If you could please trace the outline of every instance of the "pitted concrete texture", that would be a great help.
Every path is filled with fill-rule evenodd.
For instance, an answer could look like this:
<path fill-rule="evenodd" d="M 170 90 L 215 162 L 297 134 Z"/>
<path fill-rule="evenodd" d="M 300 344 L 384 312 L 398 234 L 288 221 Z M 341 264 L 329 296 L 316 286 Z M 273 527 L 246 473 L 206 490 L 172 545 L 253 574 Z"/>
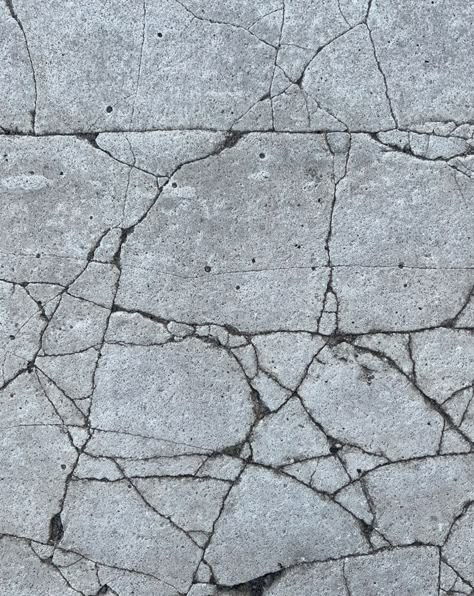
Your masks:
<path fill-rule="evenodd" d="M 0 596 L 474 596 L 474 3 L 463 0 L 0 0 Z"/>

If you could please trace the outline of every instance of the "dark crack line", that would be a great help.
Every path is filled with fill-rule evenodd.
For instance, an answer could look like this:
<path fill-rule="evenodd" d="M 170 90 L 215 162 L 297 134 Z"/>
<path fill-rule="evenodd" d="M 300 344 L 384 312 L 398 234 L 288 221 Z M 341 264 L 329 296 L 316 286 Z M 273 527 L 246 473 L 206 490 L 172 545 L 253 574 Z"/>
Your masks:
<path fill-rule="evenodd" d="M 381 66 L 380 61 L 378 57 L 375 44 L 373 38 L 372 32 L 368 25 L 366 20 L 365 24 L 372 47 L 373 51 L 373 55 L 377 66 L 377 68 L 381 75 L 384 83 L 384 91 L 387 100 L 392 120 L 398 128 L 398 121 L 395 115 L 394 109 L 390 95 L 388 85 L 387 78 Z"/>
<path fill-rule="evenodd" d="M 203 17 L 199 16 L 188 7 L 187 7 L 183 1 L 179 0 L 173 0 L 178 4 L 190 15 L 196 20 L 210 24 L 225 26 L 244 31 L 245 32 L 251 35 L 255 38 L 260 42 L 266 45 L 275 50 L 275 48 L 273 45 L 259 37 L 248 28 L 236 24 Z"/>
<path fill-rule="evenodd" d="M 27 37 L 23 25 L 16 12 L 13 4 L 13 0 L 5 0 L 6 6 L 11 16 L 16 22 L 20 29 L 23 36 L 30 65 L 31 69 L 34 86 L 34 107 L 31 112 L 32 126 L 33 133 L 35 133 L 36 127 L 36 119 L 37 105 L 38 95 L 36 75 L 31 54 Z"/>

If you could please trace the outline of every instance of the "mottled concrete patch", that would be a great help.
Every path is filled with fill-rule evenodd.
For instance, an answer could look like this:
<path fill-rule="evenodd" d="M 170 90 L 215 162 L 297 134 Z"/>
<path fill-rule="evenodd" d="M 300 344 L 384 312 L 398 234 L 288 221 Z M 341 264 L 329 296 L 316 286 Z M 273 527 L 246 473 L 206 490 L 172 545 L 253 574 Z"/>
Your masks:
<path fill-rule="evenodd" d="M 465 0 L 244 0 L 85 0 L 78 2 L 2 0 L 0 12 L 0 596 L 474 596 L 474 103 L 474 6 Z"/>

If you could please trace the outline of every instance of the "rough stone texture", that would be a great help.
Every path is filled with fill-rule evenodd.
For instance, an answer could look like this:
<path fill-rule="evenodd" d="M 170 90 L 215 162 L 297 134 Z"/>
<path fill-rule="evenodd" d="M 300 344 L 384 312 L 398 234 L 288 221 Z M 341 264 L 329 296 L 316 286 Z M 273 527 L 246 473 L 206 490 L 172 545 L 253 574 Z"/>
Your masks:
<path fill-rule="evenodd" d="M 474 4 L 464 0 L 159 0 L 0 1 L 0 596 L 449 596 L 474 594 L 474 207 Z"/>
<path fill-rule="evenodd" d="M 288 570 L 271 586 L 263 592 L 266 596 L 286 596 L 291 593 L 296 593 L 300 596 L 328 596 L 350 594 L 354 596 L 397 596 L 404 595 L 431 596 L 437 593 L 438 587 L 437 579 L 439 564 L 439 554 L 434 547 L 414 547 L 376 553 L 360 557 L 353 557 L 342 561 L 306 564 Z"/>

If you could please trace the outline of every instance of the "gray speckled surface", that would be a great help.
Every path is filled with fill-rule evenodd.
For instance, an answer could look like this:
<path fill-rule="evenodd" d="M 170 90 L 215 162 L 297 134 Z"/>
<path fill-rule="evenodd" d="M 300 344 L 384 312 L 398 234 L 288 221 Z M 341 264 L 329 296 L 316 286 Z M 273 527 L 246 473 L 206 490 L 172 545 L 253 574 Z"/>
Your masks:
<path fill-rule="evenodd" d="M 474 5 L 467 0 L 43 0 L 0 0 L 0 596 L 449 596 L 474 594 L 474 102 Z"/>

